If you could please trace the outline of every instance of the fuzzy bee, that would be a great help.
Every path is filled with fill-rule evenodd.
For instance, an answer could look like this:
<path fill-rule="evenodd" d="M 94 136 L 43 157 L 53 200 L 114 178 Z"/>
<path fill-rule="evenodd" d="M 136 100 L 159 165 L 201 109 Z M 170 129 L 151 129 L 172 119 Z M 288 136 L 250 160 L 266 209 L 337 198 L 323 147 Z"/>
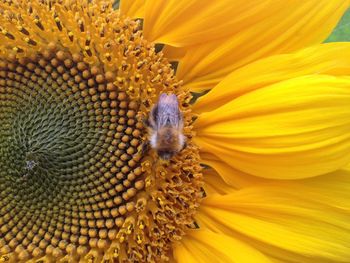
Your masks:
<path fill-rule="evenodd" d="M 158 101 L 151 110 L 150 115 L 148 120 L 149 132 L 149 141 L 150 145 L 157 153 L 160 158 L 164 160 L 168 160 L 170 159 L 184 148 L 186 139 L 183 133 L 183 116 L 179 108 L 178 100 L 175 94 L 168 94 L 162 93 L 159 97 Z"/>

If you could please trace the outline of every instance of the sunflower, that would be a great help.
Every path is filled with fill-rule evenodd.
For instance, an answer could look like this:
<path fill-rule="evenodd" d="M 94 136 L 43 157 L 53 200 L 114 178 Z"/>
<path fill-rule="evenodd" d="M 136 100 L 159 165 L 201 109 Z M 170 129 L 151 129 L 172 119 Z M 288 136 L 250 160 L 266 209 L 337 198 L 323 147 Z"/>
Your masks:
<path fill-rule="evenodd" d="M 319 44 L 327 37 L 349 5 L 348 1 L 311 0 L 233 1 L 168 0 L 121 1 L 120 6 L 109 1 L 39 0 L 28 1 L 12 0 L 0 2 L 0 139 L 0 261 L 5 262 L 294 262 L 350 262 L 350 222 L 350 169 L 346 168 L 350 160 L 350 77 L 350 43 Z M 176 94 L 184 121 L 185 148 L 168 161 L 160 159 L 154 150 L 147 148 L 148 138 L 146 120 L 161 93 Z"/>

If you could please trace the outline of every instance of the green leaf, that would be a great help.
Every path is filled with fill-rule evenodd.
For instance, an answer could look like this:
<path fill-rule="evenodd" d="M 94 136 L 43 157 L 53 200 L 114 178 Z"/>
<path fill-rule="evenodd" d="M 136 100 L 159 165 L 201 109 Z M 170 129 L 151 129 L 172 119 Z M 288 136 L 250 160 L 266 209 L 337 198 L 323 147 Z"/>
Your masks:
<path fill-rule="evenodd" d="M 338 24 L 337 26 L 325 42 L 345 42 L 343 41 L 349 42 L 350 40 L 350 9 L 348 9 L 348 10 L 344 15 L 341 20 Z"/>

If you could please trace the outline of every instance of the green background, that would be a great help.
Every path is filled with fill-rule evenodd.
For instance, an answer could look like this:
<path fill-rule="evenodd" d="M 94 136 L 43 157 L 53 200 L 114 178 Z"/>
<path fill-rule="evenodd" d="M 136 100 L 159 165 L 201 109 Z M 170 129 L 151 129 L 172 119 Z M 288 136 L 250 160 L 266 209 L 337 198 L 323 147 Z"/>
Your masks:
<path fill-rule="evenodd" d="M 325 42 L 338 42 L 345 41 L 349 42 L 350 40 L 350 8 L 344 15 L 343 17 L 337 26 L 332 33 Z"/>

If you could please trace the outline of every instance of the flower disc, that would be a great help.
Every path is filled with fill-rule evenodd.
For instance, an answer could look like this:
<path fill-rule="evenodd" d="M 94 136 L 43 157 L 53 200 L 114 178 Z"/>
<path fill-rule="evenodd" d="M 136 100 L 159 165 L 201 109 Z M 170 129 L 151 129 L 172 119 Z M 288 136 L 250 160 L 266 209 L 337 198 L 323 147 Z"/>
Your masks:
<path fill-rule="evenodd" d="M 3 261 L 18 262 L 30 261 L 57 262 L 99 262 L 103 259 L 118 262 L 168 261 L 171 242 L 181 239 L 185 228 L 193 222 L 193 216 L 201 198 L 201 176 L 197 149 L 191 142 L 191 127 L 192 115 L 189 106 L 190 94 L 181 88 L 168 61 L 155 51 L 154 46 L 143 39 L 139 23 L 119 16 L 109 3 L 84 1 L 55 2 L 49 1 L 11 1 L 0 4 L 1 13 L 0 96 L 0 116 L 2 124 L 0 130 L 0 256 Z M 161 161 L 152 150 L 146 150 L 147 135 L 144 122 L 159 94 L 165 92 L 174 93 L 178 96 L 184 116 L 187 145 L 183 151 L 168 162 Z"/>

